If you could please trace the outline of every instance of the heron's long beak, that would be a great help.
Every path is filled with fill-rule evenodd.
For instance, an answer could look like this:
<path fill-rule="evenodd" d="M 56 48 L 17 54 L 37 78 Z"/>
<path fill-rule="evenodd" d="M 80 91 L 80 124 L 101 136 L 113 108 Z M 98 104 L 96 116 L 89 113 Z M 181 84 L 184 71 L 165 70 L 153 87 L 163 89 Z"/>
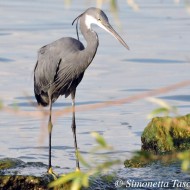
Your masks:
<path fill-rule="evenodd" d="M 125 47 L 129 50 L 129 47 L 125 42 L 113 28 L 109 23 L 105 23 L 107 24 L 102 24 L 103 27 L 102 28 L 104 29 L 112 35 Z"/>

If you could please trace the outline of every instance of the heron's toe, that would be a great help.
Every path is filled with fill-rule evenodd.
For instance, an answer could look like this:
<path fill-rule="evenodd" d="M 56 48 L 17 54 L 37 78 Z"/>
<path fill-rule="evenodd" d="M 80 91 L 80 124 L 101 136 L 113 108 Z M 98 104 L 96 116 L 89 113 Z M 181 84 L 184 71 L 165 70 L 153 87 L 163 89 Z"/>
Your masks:
<path fill-rule="evenodd" d="M 50 167 L 47 172 L 49 174 L 53 176 L 54 180 L 58 179 L 58 174 L 53 171 L 52 167 Z"/>
<path fill-rule="evenodd" d="M 76 172 L 79 172 L 80 170 L 80 168 L 78 167 L 76 167 Z"/>

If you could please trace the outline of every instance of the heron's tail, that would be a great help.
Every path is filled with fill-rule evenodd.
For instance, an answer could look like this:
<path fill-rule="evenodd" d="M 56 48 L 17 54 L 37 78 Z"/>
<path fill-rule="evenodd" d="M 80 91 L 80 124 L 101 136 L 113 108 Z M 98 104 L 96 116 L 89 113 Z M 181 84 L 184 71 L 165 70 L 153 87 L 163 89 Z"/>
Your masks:
<path fill-rule="evenodd" d="M 47 95 L 45 94 L 39 94 L 35 93 L 35 95 L 38 105 L 44 106 L 44 107 L 49 105 L 49 100 Z"/>

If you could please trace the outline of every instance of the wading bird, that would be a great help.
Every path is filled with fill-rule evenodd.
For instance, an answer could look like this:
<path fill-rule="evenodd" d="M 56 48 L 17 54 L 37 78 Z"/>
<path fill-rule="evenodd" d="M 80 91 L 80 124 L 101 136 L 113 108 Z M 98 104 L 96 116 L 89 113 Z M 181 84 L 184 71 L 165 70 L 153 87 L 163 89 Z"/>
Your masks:
<path fill-rule="evenodd" d="M 38 52 L 38 59 L 34 71 L 34 91 L 36 99 L 39 105 L 44 106 L 49 106 L 49 119 L 48 123 L 49 139 L 49 160 L 48 173 L 52 173 L 51 156 L 51 141 L 52 127 L 53 127 L 51 119 L 52 109 L 52 104 L 57 100 L 60 95 L 65 95 L 66 99 L 71 94 L 73 113 L 73 118 L 75 120 L 75 97 L 76 89 L 78 85 L 81 81 L 83 77 L 85 71 L 88 67 L 92 61 L 96 53 L 99 44 L 98 35 L 91 27 L 92 24 L 95 24 L 102 28 L 115 37 L 124 47 L 129 48 L 122 38 L 116 32 L 109 23 L 108 19 L 105 13 L 101 10 L 93 7 L 88 9 L 80 15 L 74 20 L 72 24 L 77 20 L 77 27 L 80 20 L 80 29 L 83 36 L 87 43 L 86 48 L 79 40 L 69 37 L 64 37 L 40 48 Z M 80 169 L 79 164 L 79 160 L 77 154 L 78 152 L 76 134 L 76 128 L 75 121 L 73 120 L 72 125 L 72 129 L 73 133 L 75 150 L 76 156 L 76 170 Z M 77 31 L 77 37 L 78 35 L 78 29 Z"/>

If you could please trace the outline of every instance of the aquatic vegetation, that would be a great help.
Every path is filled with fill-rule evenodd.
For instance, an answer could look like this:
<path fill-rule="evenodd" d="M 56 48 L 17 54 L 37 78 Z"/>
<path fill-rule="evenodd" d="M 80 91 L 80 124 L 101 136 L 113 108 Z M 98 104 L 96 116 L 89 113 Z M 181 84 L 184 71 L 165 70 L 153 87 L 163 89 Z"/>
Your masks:
<path fill-rule="evenodd" d="M 183 171 L 190 171 L 190 151 L 189 153 L 190 145 L 190 114 L 183 116 L 171 117 L 167 116 L 163 117 L 154 117 L 144 130 L 141 137 L 142 145 L 142 150 L 135 153 L 132 158 L 125 161 L 124 163 L 125 167 L 130 167 L 135 168 L 144 167 L 153 163 L 154 162 L 168 163 L 177 162 L 181 161 L 181 167 Z"/>
<path fill-rule="evenodd" d="M 125 160 L 124 165 L 128 168 L 140 168 L 145 167 L 154 163 L 158 162 L 161 164 L 170 164 L 180 162 L 182 171 L 186 171 L 184 172 L 190 171 L 190 154 L 189 150 L 185 150 L 187 151 L 177 152 L 173 152 L 162 154 L 155 154 L 151 152 L 143 151 L 139 151 L 135 152 L 132 158 L 130 159 Z"/>
<path fill-rule="evenodd" d="M 159 154 L 165 152 L 173 151 L 177 151 L 181 150 L 188 149 L 190 148 L 190 114 L 188 114 L 188 115 L 176 117 L 167 117 L 169 116 L 163 117 L 157 117 L 153 118 L 146 128 L 145 128 L 141 137 L 142 145 L 142 150 L 144 150 L 152 152 Z"/>
<path fill-rule="evenodd" d="M 38 162 L 25 162 L 19 159 L 13 158 L 2 158 L 4 159 L 0 159 L 0 189 L 7 189 L 5 190 L 20 189 L 24 190 L 33 189 L 39 189 L 44 190 L 48 189 L 48 183 L 53 180 L 53 176 L 47 174 L 43 175 L 37 176 L 30 175 L 30 171 L 28 171 L 27 175 L 19 175 L 21 170 L 25 169 L 28 170 L 32 170 L 32 168 L 38 168 L 38 169 L 46 167 L 48 167 L 42 163 Z M 35 174 L 39 175 L 39 173 Z"/>
<path fill-rule="evenodd" d="M 124 163 L 125 167 L 130 168 L 139 168 L 144 167 L 151 163 L 153 159 L 151 154 L 148 152 L 143 151 L 139 151 L 135 153 L 134 153 L 133 157 L 130 159 L 125 160 Z"/>
<path fill-rule="evenodd" d="M 6 190 L 13 189 L 20 189 L 24 190 L 33 189 L 37 189 L 46 190 L 47 188 L 48 181 L 47 178 L 31 176 L 13 175 L 2 175 L 4 176 L 0 176 L 0 189 L 8 189 Z"/>
<path fill-rule="evenodd" d="M 4 159 L 0 159 L 0 172 L 3 170 L 16 167 L 17 166 L 19 166 L 23 164 L 24 163 L 20 160 L 15 158 L 2 158 Z"/>

